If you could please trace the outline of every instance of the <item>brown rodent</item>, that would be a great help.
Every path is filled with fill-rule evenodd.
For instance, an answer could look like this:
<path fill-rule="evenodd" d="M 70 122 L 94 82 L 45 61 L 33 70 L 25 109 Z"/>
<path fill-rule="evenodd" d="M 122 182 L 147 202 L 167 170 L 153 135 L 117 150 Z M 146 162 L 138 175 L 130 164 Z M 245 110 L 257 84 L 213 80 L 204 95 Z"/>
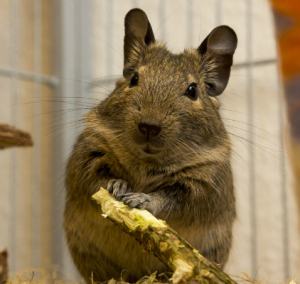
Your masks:
<path fill-rule="evenodd" d="M 92 272 L 94 281 L 103 281 L 113 278 L 117 279 L 121 276 L 128 281 L 135 281 L 145 275 L 155 272 L 165 272 L 169 269 L 152 255 L 143 251 L 139 244 L 110 221 L 102 218 L 100 209 L 90 197 L 101 187 L 107 188 L 117 198 L 132 207 L 145 208 L 159 218 L 164 220 L 204 256 L 222 266 L 226 263 L 231 245 L 233 222 L 236 216 L 235 201 L 230 161 L 231 149 L 230 141 L 219 114 L 219 103 L 216 97 L 224 91 L 229 78 L 233 55 L 237 44 L 237 38 L 233 30 L 226 26 L 219 26 L 212 31 L 197 49 L 186 50 L 181 54 L 171 54 L 163 44 L 156 42 L 151 26 L 145 13 L 139 9 L 132 9 L 125 18 L 124 59 L 124 77 L 117 82 L 115 90 L 86 116 L 86 128 L 79 138 L 68 163 L 66 181 L 67 195 L 64 226 L 69 247 L 75 263 L 85 280 L 89 283 Z"/>

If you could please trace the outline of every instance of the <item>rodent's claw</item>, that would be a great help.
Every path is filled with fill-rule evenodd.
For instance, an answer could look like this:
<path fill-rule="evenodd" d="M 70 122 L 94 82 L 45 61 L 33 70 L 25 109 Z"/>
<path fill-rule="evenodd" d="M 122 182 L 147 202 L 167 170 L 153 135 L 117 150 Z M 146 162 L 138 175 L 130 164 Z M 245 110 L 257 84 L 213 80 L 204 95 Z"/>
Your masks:
<path fill-rule="evenodd" d="M 108 182 L 107 190 L 118 200 L 120 201 L 123 195 L 130 191 L 131 191 L 131 189 L 129 184 L 127 181 L 119 179 L 113 179 Z"/>
<path fill-rule="evenodd" d="M 150 199 L 148 195 L 143 193 L 127 193 L 122 195 L 122 200 L 124 203 L 124 204 L 129 206 L 133 208 L 146 209 L 147 209 L 148 206 L 150 202 Z"/>
<path fill-rule="evenodd" d="M 108 182 L 107 189 L 108 190 L 111 195 L 113 191 L 113 185 L 116 180 L 111 180 Z"/>

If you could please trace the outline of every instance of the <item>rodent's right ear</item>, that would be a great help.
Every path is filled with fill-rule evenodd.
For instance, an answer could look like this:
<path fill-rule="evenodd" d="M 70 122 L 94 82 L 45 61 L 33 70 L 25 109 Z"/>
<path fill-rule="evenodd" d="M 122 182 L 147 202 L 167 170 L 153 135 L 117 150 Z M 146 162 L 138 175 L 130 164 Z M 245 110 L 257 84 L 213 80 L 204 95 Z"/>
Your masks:
<path fill-rule="evenodd" d="M 203 57 L 207 64 L 211 66 L 211 73 L 213 70 L 214 75 L 207 79 L 210 81 L 205 82 L 207 87 L 207 93 L 211 96 L 218 96 L 223 92 L 227 85 L 233 60 L 233 55 L 236 49 L 237 45 L 237 37 L 234 31 L 230 27 L 226 26 L 219 26 L 214 29 L 204 40 L 199 47 L 198 51 Z"/>
<path fill-rule="evenodd" d="M 143 10 L 135 8 L 129 11 L 125 18 L 125 26 L 124 49 L 124 69 L 123 73 L 124 75 L 128 73 L 129 66 L 131 66 L 139 60 L 141 54 L 146 46 L 150 44 L 155 42 L 155 39 L 151 25 L 148 20 L 147 16 Z"/>

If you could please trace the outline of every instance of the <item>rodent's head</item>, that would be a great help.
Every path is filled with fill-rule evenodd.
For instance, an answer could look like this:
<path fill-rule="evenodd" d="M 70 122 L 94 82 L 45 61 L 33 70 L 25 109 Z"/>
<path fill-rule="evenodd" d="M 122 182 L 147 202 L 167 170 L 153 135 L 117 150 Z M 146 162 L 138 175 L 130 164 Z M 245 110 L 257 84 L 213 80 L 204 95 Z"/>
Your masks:
<path fill-rule="evenodd" d="M 237 38 L 233 30 L 226 26 L 219 26 L 211 32 L 197 49 L 186 50 L 181 54 L 171 54 L 162 43 L 156 43 L 151 26 L 145 13 L 139 9 L 133 9 L 126 14 L 125 23 L 124 54 L 124 63 L 123 78 L 117 82 L 116 88 L 111 95 L 95 109 L 96 120 L 100 132 L 124 154 L 128 153 L 143 161 L 152 162 L 161 165 L 174 162 L 183 165 L 191 165 L 196 163 L 211 162 L 228 158 L 230 151 L 230 142 L 218 111 L 219 103 L 216 97 L 224 91 L 229 78 L 233 55 L 237 44 Z"/>

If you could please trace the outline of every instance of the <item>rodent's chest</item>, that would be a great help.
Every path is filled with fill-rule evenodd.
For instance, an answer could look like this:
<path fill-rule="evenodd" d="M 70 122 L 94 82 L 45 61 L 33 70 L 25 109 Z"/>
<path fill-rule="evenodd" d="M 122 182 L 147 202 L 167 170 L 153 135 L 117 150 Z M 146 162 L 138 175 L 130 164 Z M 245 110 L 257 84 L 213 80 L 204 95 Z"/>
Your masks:
<path fill-rule="evenodd" d="M 146 166 L 140 165 L 139 166 L 135 165 L 135 167 L 126 169 L 127 174 L 120 178 L 127 181 L 131 185 L 132 191 L 137 192 L 150 193 L 164 188 L 171 187 L 176 184 L 180 184 L 184 187 L 189 188 L 193 187 L 193 181 L 199 181 L 201 178 L 201 174 L 195 169 L 187 169 L 178 170 L 175 172 L 169 171 L 165 169 L 150 169 Z"/>
<path fill-rule="evenodd" d="M 140 192 L 147 193 L 155 191 L 159 188 L 166 186 L 170 186 L 175 183 L 175 181 L 170 175 L 166 174 L 150 174 L 144 169 L 139 168 L 141 169 L 137 172 L 133 172 L 127 181 L 129 182 L 132 188 L 132 191 L 136 192 Z"/>
<path fill-rule="evenodd" d="M 141 161 L 129 153 L 126 153 L 125 148 L 120 154 L 119 151 L 115 151 L 115 147 L 106 144 L 105 155 L 99 160 L 99 168 L 110 169 L 110 175 L 117 179 L 123 179 L 129 183 L 133 192 L 140 192 L 147 193 L 155 191 L 160 188 L 170 186 L 177 184 L 185 185 L 188 187 L 193 187 L 194 182 L 201 181 L 209 182 L 210 178 L 215 173 L 211 173 L 211 167 L 200 165 L 185 167 L 181 167 L 179 163 L 175 162 L 164 165 L 155 164 L 148 161 Z"/>

